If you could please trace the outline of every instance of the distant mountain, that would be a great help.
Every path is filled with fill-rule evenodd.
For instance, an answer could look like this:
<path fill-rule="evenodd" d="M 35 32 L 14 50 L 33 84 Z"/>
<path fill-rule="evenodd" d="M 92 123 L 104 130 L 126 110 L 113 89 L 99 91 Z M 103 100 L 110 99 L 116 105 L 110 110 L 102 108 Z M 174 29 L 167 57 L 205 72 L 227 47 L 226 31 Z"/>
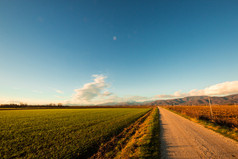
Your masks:
<path fill-rule="evenodd" d="M 129 106 L 134 105 L 141 105 L 141 103 L 139 102 L 129 101 L 131 102 L 112 102 L 100 104 L 97 106 L 126 106 L 131 105 Z"/>
<path fill-rule="evenodd" d="M 163 100 L 157 100 L 150 103 L 152 105 L 208 105 L 209 103 L 209 96 L 191 96 L 187 97 L 175 99 Z M 237 103 L 238 105 L 238 94 L 234 94 L 234 95 L 225 96 L 221 97 L 210 97 L 211 103 L 217 105 L 222 105 L 233 104 Z"/>
<path fill-rule="evenodd" d="M 98 106 L 140 106 L 149 105 L 153 106 L 160 105 L 208 105 L 209 103 L 209 96 L 191 96 L 187 97 L 174 99 L 162 100 L 151 101 L 139 102 L 132 101 L 128 102 L 124 102 L 114 103 L 115 102 L 101 104 Z M 234 95 L 225 96 L 221 97 L 217 97 L 217 96 L 210 97 L 211 103 L 214 105 L 232 105 L 236 103 L 237 103 L 238 106 L 238 94 L 234 94 Z"/>

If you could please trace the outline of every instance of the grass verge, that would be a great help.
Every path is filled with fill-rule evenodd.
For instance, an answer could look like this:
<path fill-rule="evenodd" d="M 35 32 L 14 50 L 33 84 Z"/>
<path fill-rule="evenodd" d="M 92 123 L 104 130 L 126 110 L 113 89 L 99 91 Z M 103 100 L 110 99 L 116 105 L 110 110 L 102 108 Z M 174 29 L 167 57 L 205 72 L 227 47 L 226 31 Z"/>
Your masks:
<path fill-rule="evenodd" d="M 193 118 L 185 114 L 180 113 L 170 109 L 163 107 L 164 108 L 170 111 L 183 117 L 199 124 L 202 125 L 207 128 L 221 134 L 222 135 L 232 139 L 238 141 L 238 128 L 236 127 L 232 128 L 224 126 L 219 125 L 210 121 L 199 119 Z"/>
<path fill-rule="evenodd" d="M 159 156 L 159 115 L 158 110 L 159 109 L 155 108 L 153 110 L 145 115 L 139 119 L 133 124 L 127 128 L 120 134 L 107 143 L 101 146 L 98 152 L 90 158 L 96 159 L 94 158 L 115 158 L 119 159 L 124 158 L 122 159 L 133 158 L 158 158 Z"/>

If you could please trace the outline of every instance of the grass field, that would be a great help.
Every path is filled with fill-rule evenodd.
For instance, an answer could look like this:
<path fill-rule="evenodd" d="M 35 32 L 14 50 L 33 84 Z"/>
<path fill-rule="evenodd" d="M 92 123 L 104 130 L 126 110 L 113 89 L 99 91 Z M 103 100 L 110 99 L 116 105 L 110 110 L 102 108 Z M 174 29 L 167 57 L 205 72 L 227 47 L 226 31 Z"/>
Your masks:
<path fill-rule="evenodd" d="M 155 108 L 154 109 L 143 116 L 136 121 L 128 127 L 123 130 L 119 135 L 114 137 L 108 142 L 100 146 L 99 151 L 93 155 L 90 159 L 130 159 L 130 158 L 137 159 L 137 158 L 144 159 L 144 158 L 155 159 L 159 158 L 159 123 L 159 115 L 158 110 L 159 109 Z"/>
<path fill-rule="evenodd" d="M 89 157 L 96 152 L 101 143 L 108 141 L 114 136 L 120 133 L 125 128 L 149 111 L 151 109 L 145 108 L 100 108 L 96 109 L 57 109 L 23 110 L 6 110 L 0 111 L 0 158 L 53 158 L 72 158 L 76 157 L 81 158 Z"/>

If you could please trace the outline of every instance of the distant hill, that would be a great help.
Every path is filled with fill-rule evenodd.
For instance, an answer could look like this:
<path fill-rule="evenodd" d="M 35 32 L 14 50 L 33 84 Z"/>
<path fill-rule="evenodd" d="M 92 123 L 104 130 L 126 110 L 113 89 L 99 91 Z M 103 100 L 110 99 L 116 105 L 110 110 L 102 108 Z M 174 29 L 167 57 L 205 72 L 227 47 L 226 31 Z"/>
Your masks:
<path fill-rule="evenodd" d="M 209 103 L 208 99 L 209 97 L 210 96 L 191 96 L 187 97 L 175 99 L 163 100 L 157 100 L 150 103 L 152 105 L 208 105 Z M 225 96 L 221 97 L 210 97 L 211 100 L 211 103 L 217 105 L 224 105 L 233 104 L 237 103 L 238 105 L 238 94 L 234 94 L 234 95 Z"/>
<path fill-rule="evenodd" d="M 208 102 L 209 96 L 191 96 L 187 97 L 174 99 L 162 100 L 151 101 L 141 102 L 130 101 L 130 102 L 108 103 L 101 104 L 98 106 L 142 106 L 146 105 L 150 106 L 163 105 L 207 105 L 210 103 Z M 238 106 L 238 94 L 236 94 L 232 95 L 219 97 L 212 96 L 214 97 L 210 97 L 211 103 L 215 105 L 232 105 L 236 103 L 237 103 Z"/>
<path fill-rule="evenodd" d="M 97 105 L 100 106 L 129 106 L 130 104 L 130 106 L 134 105 L 138 105 L 136 106 L 143 104 L 141 102 L 137 102 L 132 101 L 128 102 L 112 102 L 100 104 Z"/>

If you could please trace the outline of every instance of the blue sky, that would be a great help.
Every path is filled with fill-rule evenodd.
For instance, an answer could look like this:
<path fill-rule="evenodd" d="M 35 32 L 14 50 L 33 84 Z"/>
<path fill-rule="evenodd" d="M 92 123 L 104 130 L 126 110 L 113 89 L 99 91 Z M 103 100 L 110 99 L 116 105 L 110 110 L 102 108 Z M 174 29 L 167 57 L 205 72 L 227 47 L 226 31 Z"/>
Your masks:
<path fill-rule="evenodd" d="M 20 1 L 16 0 L 0 0 L 0 101 L 22 101 L 30 103 L 71 102 L 73 98 L 75 103 L 94 103 L 98 101 L 124 101 L 129 98 L 153 99 L 158 95 L 173 95 L 177 90 L 186 93 L 194 89 L 201 90 L 223 83 L 222 87 L 231 90 L 224 94 L 238 93 L 236 83 L 238 76 L 237 72 L 238 66 L 238 2 L 234 0 L 199 0 L 195 1 L 187 0 L 178 1 L 174 0 L 158 0 L 144 1 L 112 0 L 52 1 L 43 0 L 39 1 L 24 0 Z M 227 81 L 234 82 L 229 84 L 230 88 L 225 85 Z M 90 93 L 91 98 L 83 98 Z M 87 88 L 92 87 L 96 86 L 97 90 Z M 220 92 L 213 95 L 224 95 Z M 95 82 L 98 78 L 101 82 Z"/>

